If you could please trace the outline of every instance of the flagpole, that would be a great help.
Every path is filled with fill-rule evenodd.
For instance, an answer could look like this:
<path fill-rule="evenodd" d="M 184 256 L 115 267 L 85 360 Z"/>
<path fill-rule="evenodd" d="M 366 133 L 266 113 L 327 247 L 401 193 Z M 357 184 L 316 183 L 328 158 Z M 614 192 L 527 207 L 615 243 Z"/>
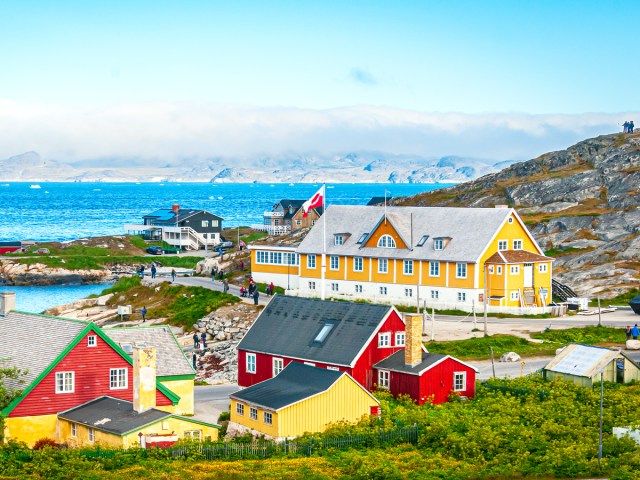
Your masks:
<path fill-rule="evenodd" d="M 323 185 L 323 193 L 322 200 L 323 204 L 322 215 L 324 218 L 322 219 L 323 229 L 323 241 L 321 261 L 321 299 L 325 301 L 325 288 L 326 266 L 326 206 L 326 181 Z"/>

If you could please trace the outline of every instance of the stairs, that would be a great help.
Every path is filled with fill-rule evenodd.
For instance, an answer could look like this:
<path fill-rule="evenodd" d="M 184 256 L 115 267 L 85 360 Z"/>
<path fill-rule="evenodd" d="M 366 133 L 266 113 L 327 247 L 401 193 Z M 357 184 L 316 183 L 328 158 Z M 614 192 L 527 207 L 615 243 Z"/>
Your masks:
<path fill-rule="evenodd" d="M 576 297 L 578 296 L 571 288 L 567 286 L 562 284 L 556 280 L 552 278 L 552 293 L 553 297 L 558 297 L 561 301 L 566 302 L 568 298 L 572 297 Z"/>
<path fill-rule="evenodd" d="M 524 287 L 522 296 L 523 302 L 525 307 L 533 306 L 537 306 L 535 296 L 535 292 L 534 288 L 525 288 Z"/>

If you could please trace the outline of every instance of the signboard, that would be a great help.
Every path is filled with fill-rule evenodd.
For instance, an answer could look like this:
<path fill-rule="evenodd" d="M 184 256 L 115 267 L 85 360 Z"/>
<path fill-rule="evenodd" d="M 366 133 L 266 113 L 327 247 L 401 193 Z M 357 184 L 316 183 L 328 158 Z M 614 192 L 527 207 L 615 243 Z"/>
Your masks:
<path fill-rule="evenodd" d="M 548 289 L 541 288 L 540 290 L 540 294 L 546 296 L 548 293 Z"/>
<path fill-rule="evenodd" d="M 483 293 L 479 293 L 479 294 L 478 298 L 479 302 L 484 302 L 484 295 Z"/>
<path fill-rule="evenodd" d="M 371 406 L 370 409 L 370 415 L 374 415 L 380 417 L 381 417 L 381 407 L 379 406 Z"/>

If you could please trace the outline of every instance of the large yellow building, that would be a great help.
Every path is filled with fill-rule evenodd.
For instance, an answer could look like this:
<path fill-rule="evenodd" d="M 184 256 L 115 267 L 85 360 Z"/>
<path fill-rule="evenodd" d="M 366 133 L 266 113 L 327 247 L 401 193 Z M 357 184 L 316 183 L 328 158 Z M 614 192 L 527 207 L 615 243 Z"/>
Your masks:
<path fill-rule="evenodd" d="M 541 312 L 551 299 L 552 258 L 546 256 L 513 208 L 389 207 L 331 205 L 317 224 L 297 247 L 252 246 L 252 276 L 258 282 L 271 282 L 290 289 L 289 293 L 302 296 L 369 300 L 374 302 L 413 305 L 417 303 L 439 309 L 482 310 L 486 295 L 488 310 L 518 313 Z"/>

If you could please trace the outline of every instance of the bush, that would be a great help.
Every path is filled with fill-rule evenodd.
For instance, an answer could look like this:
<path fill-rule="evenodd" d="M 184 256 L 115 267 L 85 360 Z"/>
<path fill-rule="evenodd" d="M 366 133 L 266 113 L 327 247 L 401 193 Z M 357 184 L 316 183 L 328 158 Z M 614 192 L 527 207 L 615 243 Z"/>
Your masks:
<path fill-rule="evenodd" d="M 37 440 L 35 444 L 34 445 L 33 450 L 40 450 L 48 447 L 49 448 L 58 448 L 58 444 L 53 440 L 49 438 L 42 438 L 38 440 Z"/>

